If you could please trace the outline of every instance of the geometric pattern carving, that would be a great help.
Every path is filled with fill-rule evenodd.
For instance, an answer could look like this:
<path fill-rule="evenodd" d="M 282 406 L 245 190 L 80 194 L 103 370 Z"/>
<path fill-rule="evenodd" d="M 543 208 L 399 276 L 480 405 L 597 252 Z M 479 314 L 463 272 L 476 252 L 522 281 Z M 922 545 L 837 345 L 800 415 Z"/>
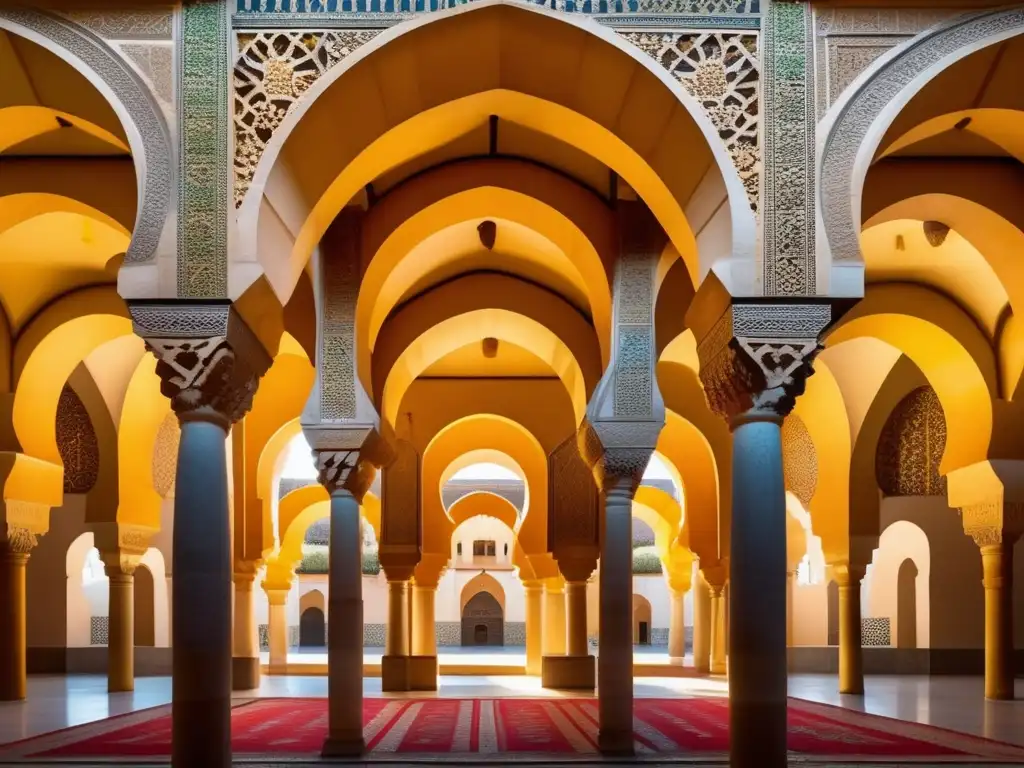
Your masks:
<path fill-rule="evenodd" d="M 177 417 L 173 413 L 169 413 L 161 424 L 155 441 L 152 462 L 152 472 L 154 489 L 162 498 L 168 498 L 173 495 L 180 438 L 180 428 Z"/>
<path fill-rule="evenodd" d="M 179 297 L 204 298 L 227 296 L 228 209 L 228 69 L 229 63 L 227 21 L 224 5 L 206 0 L 190 0 L 181 6 L 181 35 L 178 78 L 178 102 L 180 110 L 180 153 L 181 175 L 179 186 L 177 287 Z"/>
<path fill-rule="evenodd" d="M 56 418 L 56 438 L 59 452 L 64 468 L 64 493 L 73 494 L 81 494 L 90 492 L 98 480 L 100 457 L 97 436 L 85 407 L 77 394 L 69 385 L 65 384 L 58 402 Z"/>
<path fill-rule="evenodd" d="M 760 191 L 761 160 L 759 141 L 760 121 L 759 110 L 760 68 L 757 56 L 758 37 L 756 33 L 692 33 L 627 31 L 619 34 L 649 55 L 677 79 L 700 104 L 710 119 L 727 149 L 746 189 L 752 210 L 757 211 Z"/>
<path fill-rule="evenodd" d="M 240 206 L 268 142 L 287 115 L 310 86 L 328 70 L 382 31 L 362 29 L 329 31 L 281 31 L 238 34 L 238 46 L 240 53 L 234 66 L 234 201 L 236 207 Z"/>
<path fill-rule="evenodd" d="M 866 617 L 861 619 L 861 645 L 864 647 L 887 647 L 891 645 L 890 617 L 878 617 L 868 618 Z"/>
<path fill-rule="evenodd" d="M 564 550 L 586 547 L 592 548 L 595 554 L 599 545 L 598 506 L 599 496 L 593 473 L 581 456 L 575 433 L 560 444 L 548 458 L 549 496 L 548 521 L 548 548 L 557 559 Z"/>
<path fill-rule="evenodd" d="M 568 13 L 601 14 L 654 13 L 661 14 L 744 14 L 760 12 L 761 0 L 519 0 L 528 5 L 536 5 Z M 310 14 L 351 12 L 360 13 L 397 13 L 430 12 L 464 5 L 473 0 L 235 0 L 238 13 L 306 13 Z"/>
<path fill-rule="evenodd" d="M 782 441 L 785 487 L 795 495 L 805 507 L 809 505 L 816 489 L 818 470 L 816 451 L 814 444 L 805 424 L 798 415 L 791 414 L 783 421 L 782 432 Z"/>
<path fill-rule="evenodd" d="M 814 199 L 815 157 L 814 71 L 810 63 L 814 52 L 810 4 L 795 2 L 772 2 L 763 21 L 762 61 L 764 108 L 763 160 L 764 164 L 763 225 L 763 275 L 765 295 L 810 295 L 815 293 L 815 216 Z"/>
<path fill-rule="evenodd" d="M 938 469 L 946 446 L 947 430 L 942 406 L 934 390 L 929 385 L 911 391 L 892 411 L 881 433 L 876 454 L 876 480 L 884 496 L 945 496 L 947 482 Z"/>
<path fill-rule="evenodd" d="M 169 7 L 159 7 L 151 9 L 140 9 L 124 10 L 109 8 L 101 10 L 78 10 L 66 12 L 64 15 L 79 24 L 88 28 L 101 37 L 108 40 L 171 40 L 173 33 L 173 10 Z"/>

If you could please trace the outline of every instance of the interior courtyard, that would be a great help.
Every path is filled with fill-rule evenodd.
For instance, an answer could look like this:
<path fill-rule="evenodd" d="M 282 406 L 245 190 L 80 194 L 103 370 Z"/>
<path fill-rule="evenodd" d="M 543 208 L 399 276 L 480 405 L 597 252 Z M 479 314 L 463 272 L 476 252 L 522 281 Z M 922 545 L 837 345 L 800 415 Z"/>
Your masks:
<path fill-rule="evenodd" d="M 1024 6 L 969 0 L 139 0 L 0 2 L 0 764 L 168 764 L 181 768 L 316 760 L 659 761 L 755 768 L 810 764 L 1024 764 L 1024 373 L 1024 265 Z"/>

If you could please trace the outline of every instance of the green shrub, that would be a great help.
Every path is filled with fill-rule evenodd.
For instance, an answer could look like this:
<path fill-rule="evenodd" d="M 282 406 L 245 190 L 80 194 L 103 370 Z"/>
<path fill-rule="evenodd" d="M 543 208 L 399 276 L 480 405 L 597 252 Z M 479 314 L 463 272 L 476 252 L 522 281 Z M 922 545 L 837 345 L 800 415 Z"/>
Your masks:
<path fill-rule="evenodd" d="M 302 560 L 297 570 L 298 573 L 314 574 L 324 574 L 328 573 L 328 547 L 320 545 L 303 545 L 303 555 Z"/>
<path fill-rule="evenodd" d="M 635 548 L 633 552 L 633 574 L 658 574 L 662 573 L 662 564 L 655 548 L 651 546 Z"/>
<path fill-rule="evenodd" d="M 377 551 L 365 551 L 362 556 L 362 573 L 365 575 L 379 575 L 381 568 Z"/>

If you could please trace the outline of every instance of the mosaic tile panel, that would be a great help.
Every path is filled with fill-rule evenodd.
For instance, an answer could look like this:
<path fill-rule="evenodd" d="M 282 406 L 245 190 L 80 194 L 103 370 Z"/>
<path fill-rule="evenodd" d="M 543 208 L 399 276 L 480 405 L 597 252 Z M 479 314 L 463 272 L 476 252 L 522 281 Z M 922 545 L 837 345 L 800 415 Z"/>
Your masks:
<path fill-rule="evenodd" d="M 90 619 L 90 645 L 107 645 L 109 637 L 109 616 L 92 616 Z"/>
<path fill-rule="evenodd" d="M 435 623 L 435 642 L 438 647 L 454 647 L 461 646 L 461 622 L 441 622 L 439 621 Z"/>
<path fill-rule="evenodd" d="M 504 622 L 503 629 L 503 642 L 505 646 L 526 646 L 526 637 L 525 622 Z"/>
<path fill-rule="evenodd" d="M 650 635 L 651 645 L 658 646 L 667 646 L 669 637 L 669 629 L 664 627 L 653 627 L 650 631 Z"/>
<path fill-rule="evenodd" d="M 882 617 L 878 618 L 862 618 L 861 637 L 861 645 L 864 647 L 887 647 L 892 645 L 891 638 L 891 623 L 889 617 Z"/>
<path fill-rule="evenodd" d="M 178 65 L 178 101 L 181 113 L 180 140 L 181 172 L 179 195 L 177 285 L 179 297 L 200 298 L 227 296 L 228 208 L 228 84 L 229 80 L 228 21 L 224 6 L 217 0 L 189 0 L 181 8 L 182 42 Z"/>
<path fill-rule="evenodd" d="M 815 218 L 814 185 L 815 161 L 815 124 L 813 42 L 810 7 L 808 3 L 766 0 L 765 16 L 762 20 L 762 49 L 763 121 L 765 132 L 762 141 L 764 172 L 762 209 L 763 229 L 762 241 L 764 294 L 769 295 L 812 295 L 815 291 Z"/>
<path fill-rule="evenodd" d="M 364 624 L 363 631 L 363 647 L 385 647 L 386 628 L 386 624 Z"/>
<path fill-rule="evenodd" d="M 258 624 L 258 637 L 259 647 L 261 651 L 269 651 L 269 624 Z"/>

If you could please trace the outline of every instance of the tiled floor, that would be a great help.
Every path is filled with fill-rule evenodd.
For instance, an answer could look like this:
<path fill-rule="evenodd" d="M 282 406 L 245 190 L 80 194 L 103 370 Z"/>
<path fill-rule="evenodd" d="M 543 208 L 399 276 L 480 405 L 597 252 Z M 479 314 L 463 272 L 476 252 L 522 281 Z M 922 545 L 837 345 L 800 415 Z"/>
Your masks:
<path fill-rule="evenodd" d="M 985 702 L 981 678 L 870 677 L 867 681 L 867 695 L 863 697 L 839 696 L 835 676 L 802 675 L 790 677 L 791 696 L 847 707 L 880 715 L 902 718 L 1013 743 L 1024 745 L 1024 701 Z M 0 744 L 43 733 L 169 702 L 171 695 L 170 678 L 139 678 L 134 693 L 107 694 L 104 676 L 32 676 L 29 681 L 28 699 L 24 702 L 0 704 Z M 459 697 L 473 696 L 492 697 L 555 695 L 541 689 L 537 678 L 505 676 L 484 677 L 441 677 L 441 690 L 435 695 Z M 635 695 L 639 697 L 682 696 L 725 696 L 728 690 L 725 680 L 718 678 L 636 678 Z M 327 696 L 326 677 L 264 677 L 258 692 L 259 696 Z M 363 687 L 367 696 L 381 696 L 380 678 L 367 678 Z M 1017 696 L 1024 700 L 1024 680 L 1017 681 Z"/>

